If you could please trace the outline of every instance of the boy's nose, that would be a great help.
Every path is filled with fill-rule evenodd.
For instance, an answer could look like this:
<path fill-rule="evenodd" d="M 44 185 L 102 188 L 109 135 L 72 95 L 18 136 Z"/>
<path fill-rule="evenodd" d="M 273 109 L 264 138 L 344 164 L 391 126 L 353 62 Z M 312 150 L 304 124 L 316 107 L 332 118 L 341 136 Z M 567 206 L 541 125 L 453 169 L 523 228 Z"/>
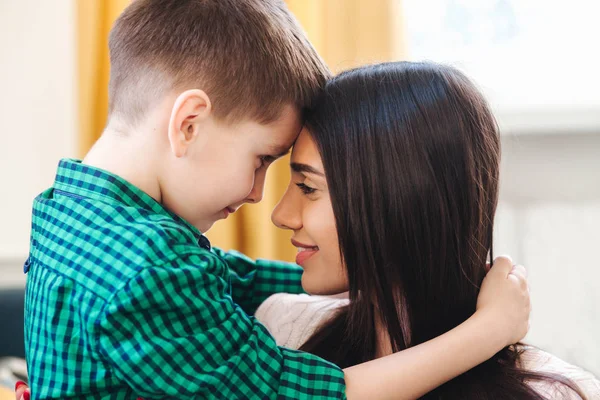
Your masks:
<path fill-rule="evenodd" d="M 263 197 L 263 190 L 262 185 L 259 189 L 255 186 L 250 193 L 246 199 L 247 202 L 252 204 L 257 203 L 261 201 Z"/>
<path fill-rule="evenodd" d="M 247 202 L 252 204 L 260 202 L 263 198 L 264 187 L 265 179 L 265 174 L 261 174 L 255 177 L 254 186 L 249 194 L 246 199 Z"/>

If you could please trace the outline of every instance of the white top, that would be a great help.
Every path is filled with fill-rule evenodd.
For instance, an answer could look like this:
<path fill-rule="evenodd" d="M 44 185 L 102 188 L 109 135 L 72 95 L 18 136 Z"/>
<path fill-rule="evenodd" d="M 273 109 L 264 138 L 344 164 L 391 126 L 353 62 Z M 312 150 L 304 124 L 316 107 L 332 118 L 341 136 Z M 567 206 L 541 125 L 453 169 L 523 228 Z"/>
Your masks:
<path fill-rule="evenodd" d="M 298 295 L 280 293 L 271 296 L 263 302 L 257 310 L 255 316 L 271 333 L 279 346 L 297 349 L 319 328 L 322 323 L 332 316 L 337 308 L 348 303 L 348 299 L 318 296 Z M 570 379 L 577 384 L 590 400 L 595 399 L 600 399 L 600 382 L 590 373 L 539 349 L 531 348 L 523 354 L 522 359 L 525 368 L 538 372 L 553 373 L 558 373 Z M 531 384 L 537 392 L 552 399 L 580 399 L 570 391 L 560 391 L 561 387 L 536 382 Z"/>

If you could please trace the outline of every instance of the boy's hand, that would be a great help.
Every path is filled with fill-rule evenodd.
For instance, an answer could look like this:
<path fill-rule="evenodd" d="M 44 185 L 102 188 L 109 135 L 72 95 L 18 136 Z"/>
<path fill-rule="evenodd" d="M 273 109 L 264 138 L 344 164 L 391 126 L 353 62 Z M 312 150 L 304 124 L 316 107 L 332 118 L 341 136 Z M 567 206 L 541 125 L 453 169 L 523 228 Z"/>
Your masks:
<path fill-rule="evenodd" d="M 529 319 L 531 308 L 529 292 L 525 267 L 518 265 L 514 265 L 509 256 L 501 256 L 494 259 L 493 265 L 483 281 L 477 302 L 476 313 L 485 316 L 495 331 L 497 331 L 506 346 L 516 343 L 526 335 L 529 329 Z"/>
<path fill-rule="evenodd" d="M 15 389 L 15 399 L 18 400 L 30 400 L 30 390 L 28 386 L 23 382 L 19 380 L 16 384 Z"/>
<path fill-rule="evenodd" d="M 18 400 L 30 400 L 30 390 L 27 384 L 21 381 L 16 382 L 15 391 L 15 399 Z M 140 397 L 138 397 L 137 400 L 144 400 Z"/>

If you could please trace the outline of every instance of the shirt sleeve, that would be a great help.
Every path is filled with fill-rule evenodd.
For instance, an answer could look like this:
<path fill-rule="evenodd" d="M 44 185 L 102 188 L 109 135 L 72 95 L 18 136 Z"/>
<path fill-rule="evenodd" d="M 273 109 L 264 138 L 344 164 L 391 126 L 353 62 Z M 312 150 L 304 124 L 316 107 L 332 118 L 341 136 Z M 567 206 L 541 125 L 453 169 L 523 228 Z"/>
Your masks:
<path fill-rule="evenodd" d="M 340 368 L 311 354 L 278 347 L 266 329 L 255 319 L 247 316 L 228 294 L 228 282 L 222 278 L 226 266 L 215 255 L 207 253 L 188 256 L 185 265 L 179 265 L 145 268 L 107 303 L 94 325 L 98 353 L 113 370 L 116 378 L 125 383 L 138 395 L 145 398 L 228 399 L 270 398 L 295 399 L 317 398 L 322 399 L 345 399 L 344 373 Z"/>
<path fill-rule="evenodd" d="M 285 293 L 298 294 L 305 293 L 301 285 L 302 269 L 296 264 L 279 261 L 263 260 L 254 260 L 236 251 L 225 252 L 217 248 L 213 248 L 213 252 L 226 262 L 228 266 L 233 300 L 249 315 L 253 315 L 260 304 L 274 293 Z"/>

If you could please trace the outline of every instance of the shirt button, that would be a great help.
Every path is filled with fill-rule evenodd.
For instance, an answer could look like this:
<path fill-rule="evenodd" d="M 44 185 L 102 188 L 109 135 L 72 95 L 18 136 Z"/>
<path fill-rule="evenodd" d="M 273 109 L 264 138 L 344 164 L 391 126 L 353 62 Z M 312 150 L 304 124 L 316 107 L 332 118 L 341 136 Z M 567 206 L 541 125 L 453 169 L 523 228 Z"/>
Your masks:
<path fill-rule="evenodd" d="M 30 268 L 31 260 L 30 262 L 30 257 L 28 257 L 24 264 L 23 268 L 24 274 L 27 274 Z"/>

